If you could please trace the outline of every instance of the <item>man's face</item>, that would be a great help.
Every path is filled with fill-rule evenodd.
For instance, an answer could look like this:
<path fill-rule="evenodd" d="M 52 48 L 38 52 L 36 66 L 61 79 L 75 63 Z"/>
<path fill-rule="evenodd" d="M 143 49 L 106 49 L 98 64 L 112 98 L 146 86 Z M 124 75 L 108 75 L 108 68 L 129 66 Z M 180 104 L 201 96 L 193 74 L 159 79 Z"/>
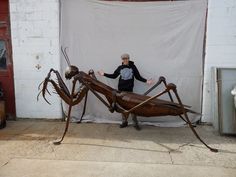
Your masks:
<path fill-rule="evenodd" d="M 122 58 L 122 61 L 124 65 L 128 65 L 129 63 L 129 58 Z"/>

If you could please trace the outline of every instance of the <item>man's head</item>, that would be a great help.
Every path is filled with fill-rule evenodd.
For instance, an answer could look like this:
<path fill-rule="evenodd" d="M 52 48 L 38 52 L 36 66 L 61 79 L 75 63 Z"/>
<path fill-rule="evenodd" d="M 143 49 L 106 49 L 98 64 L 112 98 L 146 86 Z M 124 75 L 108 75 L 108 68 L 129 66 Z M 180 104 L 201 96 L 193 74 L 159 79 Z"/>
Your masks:
<path fill-rule="evenodd" d="M 128 65 L 129 64 L 129 60 L 130 58 L 129 54 L 126 53 L 121 55 L 122 62 L 124 65 Z"/>

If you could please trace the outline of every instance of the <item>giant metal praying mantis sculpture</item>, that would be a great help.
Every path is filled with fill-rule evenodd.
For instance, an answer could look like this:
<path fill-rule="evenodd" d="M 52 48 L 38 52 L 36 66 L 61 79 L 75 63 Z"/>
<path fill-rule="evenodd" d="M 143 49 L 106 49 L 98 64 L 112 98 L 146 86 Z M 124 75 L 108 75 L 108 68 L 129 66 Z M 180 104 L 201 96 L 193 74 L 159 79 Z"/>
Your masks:
<path fill-rule="evenodd" d="M 193 126 L 188 117 L 188 112 L 197 114 L 196 112 L 189 109 L 189 106 L 183 104 L 177 92 L 176 85 L 172 84 L 174 83 L 167 84 L 164 77 L 160 77 L 157 83 L 146 92 L 142 95 L 134 93 L 126 92 L 121 92 L 97 80 L 93 71 L 91 69 L 88 74 L 84 72 L 79 70 L 76 66 L 71 65 L 65 48 L 62 52 L 67 62 L 68 66 L 65 72 L 65 79 L 73 79 L 72 91 L 70 93 L 58 71 L 51 69 L 48 74 L 44 81 L 39 85 L 39 89 L 42 83 L 43 85 L 42 90 L 39 92 L 38 97 L 41 93 L 47 103 L 49 103 L 45 96 L 47 91 L 50 94 L 47 88 L 49 82 L 51 83 L 57 93 L 65 103 L 69 105 L 69 108 L 64 132 L 60 140 L 55 142 L 56 145 L 60 144 L 63 140 L 65 136 L 69 126 L 70 119 L 72 107 L 80 103 L 85 96 L 85 102 L 83 111 L 80 122 L 85 112 L 87 99 L 88 91 L 90 91 L 108 108 L 110 112 L 117 112 L 123 114 L 126 120 L 128 119 L 130 113 L 140 116 L 148 117 L 155 116 L 165 116 L 169 115 L 174 116 L 178 116 L 187 123 L 194 134 L 207 148 L 214 152 L 218 152 L 218 150 L 209 146 L 203 141 L 195 130 Z M 149 93 L 163 82 L 165 86 L 165 90 L 151 97 L 146 95 Z M 167 93 L 169 95 L 170 101 L 157 99 L 162 95 Z M 75 87 L 78 80 L 80 83 L 80 87 L 79 91 L 75 94 Z M 57 78 L 57 82 L 51 79 L 50 80 L 51 73 L 55 73 Z M 178 103 L 175 103 L 171 94 L 171 90 L 177 98 Z M 101 94 L 105 96 L 106 100 L 100 95 Z"/>

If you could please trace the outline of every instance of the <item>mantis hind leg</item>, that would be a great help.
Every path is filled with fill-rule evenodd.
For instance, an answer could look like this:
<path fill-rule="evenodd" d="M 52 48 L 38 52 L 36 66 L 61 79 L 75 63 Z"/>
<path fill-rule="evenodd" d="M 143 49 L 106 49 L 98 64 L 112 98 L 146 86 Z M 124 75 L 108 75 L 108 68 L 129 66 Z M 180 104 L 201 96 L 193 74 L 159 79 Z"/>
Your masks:
<path fill-rule="evenodd" d="M 200 141 L 209 149 L 213 152 L 218 152 L 218 150 L 214 148 L 212 148 L 203 141 L 198 134 L 194 128 L 194 127 L 188 117 L 187 113 L 185 111 L 184 114 L 186 121 L 187 121 L 190 128 L 199 141 Z"/>
<path fill-rule="evenodd" d="M 186 110 L 183 105 L 181 100 L 177 92 L 176 86 L 174 86 L 173 89 L 172 89 L 182 109 L 185 120 L 196 137 L 200 142 L 201 142 L 209 149 L 213 152 L 218 152 L 218 150 L 214 148 L 212 148 L 203 141 L 198 134 L 194 128 L 194 127 L 188 117 Z M 182 118 L 183 118 L 181 115 L 179 116 Z"/>

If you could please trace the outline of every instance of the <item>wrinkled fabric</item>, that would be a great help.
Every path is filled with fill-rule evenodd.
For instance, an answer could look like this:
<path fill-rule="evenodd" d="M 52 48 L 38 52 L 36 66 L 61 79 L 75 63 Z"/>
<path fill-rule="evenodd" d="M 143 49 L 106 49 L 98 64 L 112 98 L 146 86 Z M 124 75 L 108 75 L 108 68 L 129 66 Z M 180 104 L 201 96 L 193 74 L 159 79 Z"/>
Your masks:
<path fill-rule="evenodd" d="M 206 11 L 207 7 L 207 0 L 201 0 L 177 1 L 157 2 L 127 2 L 88 0 L 67 0 L 61 2 L 61 29 L 60 33 L 61 41 L 61 45 L 69 48 L 67 50 L 71 63 L 86 72 L 90 69 L 97 71 L 102 69 L 107 73 L 111 73 L 122 63 L 120 56 L 124 53 L 130 54 L 130 60 L 134 61 L 142 76 L 148 79 L 153 78 L 156 82 L 160 76 L 166 77 L 168 83 L 172 82 L 176 84 L 178 93 L 184 104 L 192 106 L 191 109 L 197 112 L 201 113 L 201 96 L 203 72 L 203 51 Z M 88 96 L 86 116 L 87 121 L 104 122 L 121 122 L 121 115 L 117 113 L 110 113 L 108 109 L 91 93 Z M 178 117 L 166 116 L 167 117 L 137 118 L 147 124 L 163 126 L 180 126 L 185 123 Z M 146 84 L 135 80 L 134 88 L 134 92 L 142 94 L 151 87 Z M 96 74 L 97 79 L 114 88 L 117 88 L 118 79 L 110 79 Z M 83 100 L 80 105 L 73 107 L 73 118 L 79 118 L 83 109 Z M 163 84 L 148 95 L 154 95 L 165 89 Z M 61 57 L 61 67 L 63 72 L 66 67 L 66 63 L 62 55 Z M 199 120 L 199 116 L 194 115 L 190 115 L 193 122 Z M 167 95 L 160 98 L 169 99 Z M 70 86 L 72 82 L 65 82 Z M 65 112 L 67 107 L 64 107 Z"/>

